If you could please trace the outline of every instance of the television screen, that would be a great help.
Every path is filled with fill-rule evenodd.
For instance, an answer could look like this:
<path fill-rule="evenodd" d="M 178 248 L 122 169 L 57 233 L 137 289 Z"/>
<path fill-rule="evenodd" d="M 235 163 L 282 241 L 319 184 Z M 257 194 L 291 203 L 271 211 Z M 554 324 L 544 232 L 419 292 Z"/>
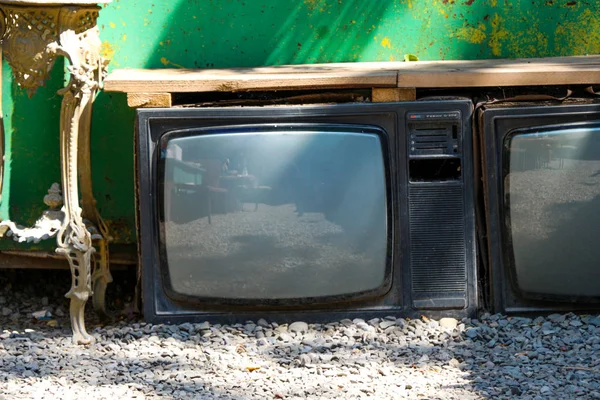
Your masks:
<path fill-rule="evenodd" d="M 265 125 L 205 130 L 186 130 L 170 132 L 160 139 L 163 187 L 162 216 L 163 275 L 169 295 L 176 298 L 213 299 L 217 301 L 313 301 L 317 298 L 344 297 L 384 290 L 389 281 L 386 181 L 383 133 L 380 129 L 319 125 L 270 126 Z"/>
<path fill-rule="evenodd" d="M 600 230 L 600 125 L 539 128 L 533 130 L 517 130 L 506 136 L 504 142 L 504 204 L 506 219 L 506 234 L 510 245 L 516 285 L 519 291 L 528 294 L 585 297 L 600 297 L 600 269 L 598 263 L 600 259 L 600 248 L 598 241 Z"/>

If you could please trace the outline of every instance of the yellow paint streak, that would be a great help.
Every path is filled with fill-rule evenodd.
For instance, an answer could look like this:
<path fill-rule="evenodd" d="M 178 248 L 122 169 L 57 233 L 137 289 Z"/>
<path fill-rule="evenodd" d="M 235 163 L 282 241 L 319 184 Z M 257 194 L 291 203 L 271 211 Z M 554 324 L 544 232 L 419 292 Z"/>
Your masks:
<path fill-rule="evenodd" d="M 492 27 L 492 32 L 489 41 L 489 45 L 491 49 L 494 56 L 502 56 L 502 46 L 503 42 L 509 38 L 509 32 L 503 28 L 503 20 L 498 14 L 494 14 L 494 16 L 491 23 Z"/>
<path fill-rule="evenodd" d="M 555 52 L 559 55 L 579 55 L 596 54 L 600 53 L 600 19 L 589 8 L 585 8 L 575 20 L 561 22 L 555 31 Z"/>
<path fill-rule="evenodd" d="M 483 24 L 481 22 L 477 28 L 471 27 L 461 27 L 455 32 L 454 37 L 461 39 L 473 44 L 481 44 L 485 40 L 487 36 L 485 32 L 486 28 L 487 27 Z"/>
<path fill-rule="evenodd" d="M 126 41 L 127 40 L 127 36 L 128 35 L 124 34 L 121 39 L 122 41 Z"/>
<path fill-rule="evenodd" d="M 165 66 L 173 66 L 177 68 L 186 68 L 178 64 L 172 62 L 166 58 L 164 57 L 163 56 L 160 60 L 161 63 Z"/>
<path fill-rule="evenodd" d="M 413 5 L 412 4 L 412 0 L 408 0 L 408 4 L 407 2 L 409 8 L 412 9 Z"/>
<path fill-rule="evenodd" d="M 490 0 L 490 6 L 492 7 L 496 7 L 497 5 L 497 0 Z"/>
<path fill-rule="evenodd" d="M 116 28 L 116 24 L 113 22 L 109 22 L 109 24 L 110 28 L 114 28 L 112 29 Z"/>
<path fill-rule="evenodd" d="M 392 48 L 390 39 L 386 36 L 387 37 L 384 37 L 380 44 L 381 44 L 382 47 L 390 49 Z"/>
<path fill-rule="evenodd" d="M 107 41 L 103 41 L 101 47 L 100 53 L 102 57 L 109 60 L 113 58 L 116 52 L 114 47 Z"/>

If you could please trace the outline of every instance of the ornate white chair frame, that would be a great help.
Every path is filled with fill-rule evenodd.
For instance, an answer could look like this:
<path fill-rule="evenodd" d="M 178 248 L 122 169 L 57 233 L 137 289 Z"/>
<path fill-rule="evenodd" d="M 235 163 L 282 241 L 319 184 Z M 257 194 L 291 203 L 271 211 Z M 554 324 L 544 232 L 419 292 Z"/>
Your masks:
<path fill-rule="evenodd" d="M 109 269 L 108 230 L 97 210 L 92 188 L 90 152 L 90 135 L 92 104 L 105 76 L 108 62 L 100 56 L 101 41 L 96 23 L 100 9 L 98 3 L 108 3 L 112 0 L 0 0 L 0 17 L 2 44 L 2 52 L 12 69 L 16 82 L 32 96 L 46 81 L 57 57 L 62 56 L 68 60 L 69 83 L 58 92 L 63 96 L 60 118 L 60 146 L 62 197 L 57 184 L 53 185 L 44 201 L 50 207 L 32 228 L 23 228 L 10 221 L 3 221 L 0 225 L 8 227 L 10 235 L 17 241 L 36 241 L 57 236 L 57 253 L 64 255 L 70 266 L 72 277 L 71 288 L 66 295 L 70 300 L 70 314 L 74 344 L 89 344 L 94 338 L 86 332 L 84 318 L 85 304 L 91 295 L 97 311 L 106 314 L 104 298 L 106 287 L 112 280 Z M 80 208 L 78 183 L 80 183 L 82 199 Z M 95 251 L 93 241 L 99 251 Z M 94 270 L 92 275 L 92 260 L 94 265 Z"/>

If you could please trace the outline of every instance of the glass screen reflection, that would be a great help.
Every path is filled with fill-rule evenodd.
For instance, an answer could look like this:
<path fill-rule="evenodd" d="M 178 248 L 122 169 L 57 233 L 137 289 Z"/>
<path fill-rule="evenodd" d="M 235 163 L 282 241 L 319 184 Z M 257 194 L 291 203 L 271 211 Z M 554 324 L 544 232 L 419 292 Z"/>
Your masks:
<path fill-rule="evenodd" d="M 507 146 L 510 169 L 505 177 L 505 203 L 510 214 L 510 227 L 517 283 L 520 290 L 531 293 L 576 296 L 600 296 L 600 265 L 600 246 L 598 241 L 600 233 L 600 128 L 570 129 L 517 135 L 508 140 Z"/>
<path fill-rule="evenodd" d="M 335 131 L 272 132 L 198 135 L 171 139 L 161 152 L 165 162 L 164 191 L 164 238 L 171 289 L 181 295 L 227 299 L 285 299 L 344 295 L 377 289 L 384 283 L 386 268 L 387 236 L 386 182 L 381 142 L 376 134 Z"/>

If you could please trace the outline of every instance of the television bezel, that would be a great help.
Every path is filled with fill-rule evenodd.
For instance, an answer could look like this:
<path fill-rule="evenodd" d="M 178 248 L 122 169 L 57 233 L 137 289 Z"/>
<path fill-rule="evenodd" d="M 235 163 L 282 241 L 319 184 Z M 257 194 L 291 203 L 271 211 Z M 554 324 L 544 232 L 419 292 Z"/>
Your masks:
<path fill-rule="evenodd" d="M 225 134 L 229 135 L 266 134 L 274 132 L 304 133 L 331 130 L 326 133 L 335 135 L 348 134 L 373 135 L 379 139 L 382 155 L 385 191 L 386 225 L 386 235 L 387 251 L 385 259 L 384 276 L 380 286 L 370 290 L 346 294 L 314 297 L 270 299 L 227 299 L 212 297 L 191 296 L 179 293 L 173 290 L 170 280 L 165 240 L 164 191 L 158 191 L 156 195 L 158 208 L 159 240 L 159 252 L 160 262 L 167 266 L 161 269 L 161 280 L 166 295 L 174 301 L 217 308 L 236 307 L 252 309 L 269 309 L 274 307 L 289 308 L 302 307 L 310 304 L 314 306 L 328 304 L 358 302 L 384 295 L 392 288 L 393 242 L 393 219 L 395 214 L 392 204 L 389 200 L 392 195 L 391 191 L 389 162 L 392 151 L 389 147 L 389 138 L 385 131 L 377 127 L 362 125 L 292 123 L 264 124 L 256 124 L 182 129 L 165 132 L 159 139 L 161 148 L 170 140 L 187 137 Z M 155 160 L 157 167 L 157 181 L 158 187 L 164 187 L 164 182 L 166 159 L 157 154 L 159 158 Z"/>
<path fill-rule="evenodd" d="M 504 187 L 505 172 L 510 161 L 502 162 L 507 151 L 505 147 L 506 139 L 515 135 L 538 130 L 551 130 L 597 125 L 600 121 L 600 103 L 591 104 L 537 105 L 520 105 L 500 106 L 496 108 L 485 108 L 480 111 L 479 118 L 483 163 L 482 179 L 484 183 L 485 215 L 488 251 L 488 274 L 490 281 L 492 312 L 507 313 L 573 311 L 600 308 L 600 297 L 596 298 L 534 293 L 528 293 L 518 288 L 510 235 L 509 219 L 506 218 L 506 209 Z"/>

